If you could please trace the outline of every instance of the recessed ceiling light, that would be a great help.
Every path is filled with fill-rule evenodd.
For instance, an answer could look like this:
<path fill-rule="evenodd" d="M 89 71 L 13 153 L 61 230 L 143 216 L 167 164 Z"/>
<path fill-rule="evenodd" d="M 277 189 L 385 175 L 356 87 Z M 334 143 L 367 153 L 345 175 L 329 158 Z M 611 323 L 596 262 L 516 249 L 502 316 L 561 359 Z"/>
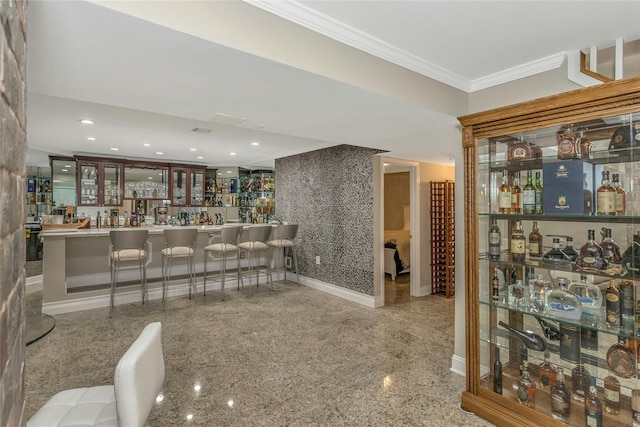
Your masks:
<path fill-rule="evenodd" d="M 260 144 L 259 142 L 253 141 L 255 142 L 251 142 L 250 145 L 255 146 L 259 146 Z"/>
<path fill-rule="evenodd" d="M 148 147 L 152 144 L 148 143 L 145 143 L 143 145 L 146 147 Z"/>
<path fill-rule="evenodd" d="M 233 172 L 229 170 L 225 172 L 229 173 L 227 174 L 231 174 Z"/>
<path fill-rule="evenodd" d="M 220 172 L 218 172 L 217 175 L 222 175 L 222 173 Z"/>
<path fill-rule="evenodd" d="M 199 391 L 201 390 L 201 386 L 200 384 L 196 384 L 194 387 L 194 391 Z"/>
<path fill-rule="evenodd" d="M 70 166 L 72 165 L 66 165 L 63 167 L 68 168 L 72 167 Z"/>
<path fill-rule="evenodd" d="M 68 172 L 68 169 L 63 169 L 60 171 L 64 172 Z"/>
<path fill-rule="evenodd" d="M 164 153 L 159 151 L 155 153 L 158 155 L 163 155 Z"/>
<path fill-rule="evenodd" d="M 195 150 L 196 152 L 196 148 L 190 148 L 190 151 L 194 152 Z"/>
<path fill-rule="evenodd" d="M 260 129 L 262 129 L 266 127 L 264 124 L 259 124 L 255 126 L 255 128 Z"/>
<path fill-rule="evenodd" d="M 200 159 L 204 159 L 204 157 L 202 156 L 198 156 L 195 158 Z"/>
<path fill-rule="evenodd" d="M 193 419 L 193 414 L 188 414 L 186 417 L 187 420 L 190 421 Z"/>
<path fill-rule="evenodd" d="M 161 176 L 164 174 L 161 172 L 159 172 L 158 175 Z"/>
<path fill-rule="evenodd" d="M 87 140 L 91 141 L 95 141 L 97 139 L 94 137 L 87 137 Z"/>
<path fill-rule="evenodd" d="M 119 151 L 119 148 L 113 147 L 111 147 L 110 150 L 115 151 Z"/>
<path fill-rule="evenodd" d="M 88 125 L 93 125 L 95 122 L 89 119 L 82 119 L 81 118 L 80 123 Z"/>
<path fill-rule="evenodd" d="M 151 176 L 150 176 L 147 178 L 151 180 L 154 178 Z"/>
<path fill-rule="evenodd" d="M 231 156 L 235 156 L 237 154 L 235 152 L 231 152 L 230 154 Z"/>

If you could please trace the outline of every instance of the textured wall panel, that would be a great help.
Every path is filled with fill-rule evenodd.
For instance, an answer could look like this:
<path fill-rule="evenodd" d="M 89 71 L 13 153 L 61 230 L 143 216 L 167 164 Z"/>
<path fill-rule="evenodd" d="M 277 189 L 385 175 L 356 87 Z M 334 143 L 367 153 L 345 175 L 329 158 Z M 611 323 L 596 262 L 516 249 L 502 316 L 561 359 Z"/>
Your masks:
<path fill-rule="evenodd" d="M 276 216 L 284 221 L 299 224 L 297 239 L 299 271 L 302 275 L 372 296 L 374 279 L 373 260 L 373 156 L 382 151 L 346 145 L 342 145 L 279 159 L 275 163 L 276 185 Z M 320 256 L 321 264 L 317 265 L 315 261 L 316 256 Z"/>

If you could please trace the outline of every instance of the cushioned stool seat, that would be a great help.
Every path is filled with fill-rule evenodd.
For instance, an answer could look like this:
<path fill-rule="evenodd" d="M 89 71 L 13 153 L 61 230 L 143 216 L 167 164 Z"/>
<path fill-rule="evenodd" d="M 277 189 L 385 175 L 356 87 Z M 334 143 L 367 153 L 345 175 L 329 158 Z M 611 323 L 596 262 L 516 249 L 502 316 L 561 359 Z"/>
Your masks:
<path fill-rule="evenodd" d="M 59 392 L 43 405 L 40 409 L 27 423 L 27 427 L 143 427 L 161 389 L 164 380 L 165 368 L 161 340 L 161 325 L 159 321 L 147 325 L 138 337 L 120 359 L 115 369 L 113 385 L 109 385 L 71 389 Z"/>
<path fill-rule="evenodd" d="M 28 422 L 28 427 L 75 427 L 79 426 L 112 427 L 118 427 L 115 394 L 113 385 L 103 386 L 73 389 L 62 391 L 53 396 Z"/>

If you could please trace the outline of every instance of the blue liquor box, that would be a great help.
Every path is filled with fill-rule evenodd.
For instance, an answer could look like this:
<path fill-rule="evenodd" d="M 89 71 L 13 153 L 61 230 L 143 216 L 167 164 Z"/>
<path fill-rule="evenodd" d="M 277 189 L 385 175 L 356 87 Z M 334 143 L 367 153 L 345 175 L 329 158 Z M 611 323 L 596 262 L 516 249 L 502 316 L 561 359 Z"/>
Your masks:
<path fill-rule="evenodd" d="M 36 191 L 36 179 L 34 178 L 27 178 L 27 192 L 32 193 Z"/>
<path fill-rule="evenodd" d="M 547 163 L 543 163 L 543 214 L 560 215 L 558 214 L 588 215 L 592 214 L 595 203 L 594 196 L 593 165 L 580 160 L 570 160 Z"/>

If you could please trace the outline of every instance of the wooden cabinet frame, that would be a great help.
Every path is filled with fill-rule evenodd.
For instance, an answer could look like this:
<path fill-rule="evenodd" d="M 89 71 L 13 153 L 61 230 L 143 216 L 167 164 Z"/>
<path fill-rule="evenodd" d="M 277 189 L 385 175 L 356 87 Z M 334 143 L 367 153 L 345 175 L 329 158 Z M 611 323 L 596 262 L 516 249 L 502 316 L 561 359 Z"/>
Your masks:
<path fill-rule="evenodd" d="M 478 220 L 479 216 L 478 197 L 478 163 L 477 142 L 478 138 L 486 138 L 587 120 L 636 112 L 640 111 L 640 78 L 630 78 L 509 106 L 464 116 L 458 119 L 463 126 L 462 139 L 464 155 L 464 200 L 465 272 L 466 374 L 466 390 L 462 396 L 462 407 L 500 426 L 568 426 L 542 413 L 514 402 L 506 401 L 503 397 L 480 387 L 480 340 L 479 251 Z"/>

